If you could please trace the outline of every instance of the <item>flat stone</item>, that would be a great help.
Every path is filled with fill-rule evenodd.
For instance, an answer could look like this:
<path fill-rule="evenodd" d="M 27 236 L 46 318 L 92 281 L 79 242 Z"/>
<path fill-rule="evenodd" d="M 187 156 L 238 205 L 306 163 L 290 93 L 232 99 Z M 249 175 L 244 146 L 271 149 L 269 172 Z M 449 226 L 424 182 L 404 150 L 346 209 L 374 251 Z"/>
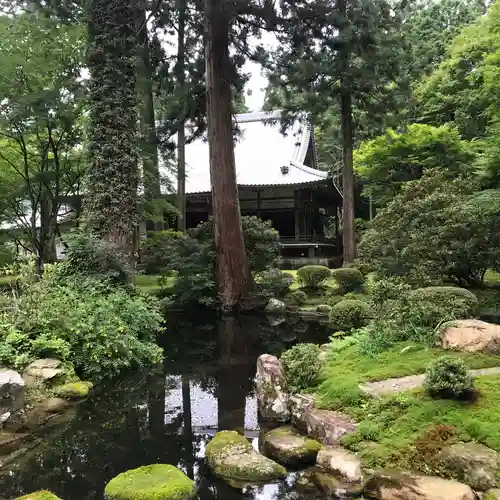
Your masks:
<path fill-rule="evenodd" d="M 62 361 L 55 359 L 47 358 L 45 359 L 40 359 L 33 362 L 26 368 L 23 374 L 23 378 L 27 386 L 31 387 L 39 385 L 49 385 L 56 381 L 61 382 L 61 380 L 66 374 Z"/>
<path fill-rule="evenodd" d="M 327 445 L 335 445 L 346 435 L 356 432 L 356 424 L 354 420 L 348 416 L 339 412 L 316 409 L 312 409 L 306 412 L 304 416 L 307 434 L 314 437 Z"/>
<path fill-rule="evenodd" d="M 314 464 L 318 452 L 322 447 L 321 443 L 306 436 L 301 435 L 297 430 L 290 426 L 277 428 L 272 430 L 265 435 L 263 447 L 264 453 L 271 458 L 284 465 L 296 467 L 308 464 Z"/>
<path fill-rule="evenodd" d="M 255 384 L 256 394 L 259 405 L 259 412 L 263 419 L 270 421 L 285 423 L 289 422 L 291 415 L 288 407 L 289 401 L 289 395 L 285 389 L 286 383 L 283 368 L 279 359 L 275 356 L 264 354 L 257 359 L 257 372 L 254 380 Z"/>
<path fill-rule="evenodd" d="M 312 474 L 313 480 L 319 489 L 326 494 L 328 498 L 338 498 L 342 499 L 347 498 L 359 498 L 363 491 L 363 484 L 361 483 L 345 482 L 340 476 L 331 474 L 317 468 Z"/>
<path fill-rule="evenodd" d="M 22 406 L 24 398 L 25 388 L 25 383 L 20 374 L 15 371 L 8 369 L 0 369 L 0 415 L 2 415 L 18 409 Z"/>
<path fill-rule="evenodd" d="M 466 485 L 453 480 L 448 480 L 432 476 L 423 476 L 403 471 L 383 470 L 374 473 L 370 479 L 366 482 L 364 492 L 366 496 L 380 500 L 475 500 L 476 496 L 471 488 Z"/>
<path fill-rule="evenodd" d="M 71 406 L 70 402 L 64 399 L 58 397 L 54 397 L 40 402 L 39 405 L 40 407 L 49 413 L 55 414 L 60 413 L 64 411 Z"/>
<path fill-rule="evenodd" d="M 305 414 L 309 411 L 314 408 L 316 403 L 314 396 L 310 395 L 302 394 L 298 394 L 290 396 L 288 404 L 289 409 L 291 416 L 292 424 L 296 427 L 300 429 L 305 432 L 307 431 L 305 424 Z"/>
<path fill-rule="evenodd" d="M 345 481 L 352 483 L 359 483 L 363 481 L 362 467 L 360 459 L 353 453 L 341 447 L 326 446 L 320 450 L 317 456 L 316 464 L 324 471 L 340 477 Z"/>
<path fill-rule="evenodd" d="M 495 354 L 500 352 L 500 325 L 489 323 L 475 319 L 459 320 L 448 322 L 442 325 L 439 335 L 441 340 L 442 347 L 446 349 L 456 350 L 466 352 L 483 352 Z"/>
<path fill-rule="evenodd" d="M 247 439 L 234 431 L 223 431 L 217 433 L 211 441 L 206 445 L 206 460 L 208 465 L 216 475 L 220 477 L 232 485 L 241 485 L 266 482 L 286 478 L 286 469 L 282 466 L 261 454 L 255 450 Z"/>
<path fill-rule="evenodd" d="M 494 450 L 484 445 L 472 442 L 466 443 L 458 443 L 445 447 L 439 454 L 437 458 L 441 467 L 452 477 L 463 482 L 478 491 L 485 491 L 495 487 L 497 483 L 496 477 L 499 470 L 500 462 L 500 454 Z"/>

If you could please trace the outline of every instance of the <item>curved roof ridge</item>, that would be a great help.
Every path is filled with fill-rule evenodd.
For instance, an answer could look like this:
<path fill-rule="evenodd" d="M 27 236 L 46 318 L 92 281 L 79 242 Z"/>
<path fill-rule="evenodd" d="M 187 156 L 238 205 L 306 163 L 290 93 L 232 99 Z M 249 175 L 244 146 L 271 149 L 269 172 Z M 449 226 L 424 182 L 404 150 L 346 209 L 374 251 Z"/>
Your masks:
<path fill-rule="evenodd" d="M 316 176 L 320 179 L 327 179 L 328 177 L 328 172 L 310 167 L 300 163 L 298 163 L 291 161 L 290 164 L 294 167 L 306 173 Z"/>

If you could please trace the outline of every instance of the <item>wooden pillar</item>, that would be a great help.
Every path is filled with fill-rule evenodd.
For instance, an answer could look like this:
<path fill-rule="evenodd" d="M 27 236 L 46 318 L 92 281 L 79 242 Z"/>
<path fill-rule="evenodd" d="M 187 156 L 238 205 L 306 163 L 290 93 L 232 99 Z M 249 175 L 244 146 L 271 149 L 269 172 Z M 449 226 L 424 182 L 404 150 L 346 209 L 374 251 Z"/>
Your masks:
<path fill-rule="evenodd" d="M 260 219 L 261 216 L 261 189 L 257 190 L 257 215 Z"/>
<path fill-rule="evenodd" d="M 294 234 L 295 240 L 299 240 L 300 232 L 300 208 L 300 191 L 295 189 L 294 194 Z"/>

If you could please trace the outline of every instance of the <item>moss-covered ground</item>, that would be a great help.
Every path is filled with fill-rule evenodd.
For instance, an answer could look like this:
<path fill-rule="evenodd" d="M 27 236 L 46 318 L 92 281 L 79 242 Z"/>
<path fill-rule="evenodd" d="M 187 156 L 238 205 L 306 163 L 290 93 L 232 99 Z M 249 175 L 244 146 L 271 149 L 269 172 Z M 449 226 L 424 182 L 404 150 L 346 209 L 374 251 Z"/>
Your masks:
<path fill-rule="evenodd" d="M 430 362 L 444 354 L 443 350 L 410 343 L 399 343 L 383 353 L 372 356 L 361 355 L 355 344 L 331 353 L 323 373 L 323 381 L 318 390 L 321 407 L 343 411 L 354 417 L 359 424 L 356 433 L 345 438 L 343 444 L 349 448 L 360 453 L 366 467 L 386 466 L 418 469 L 424 472 L 434 472 L 426 452 L 450 440 L 475 440 L 500 452 L 500 376 L 479 377 L 476 381 L 477 397 L 473 402 L 432 399 L 421 389 L 378 398 L 371 398 L 363 394 L 359 387 L 359 383 L 423 373 Z M 500 357 L 476 353 L 447 353 L 445 354 L 462 358 L 469 368 L 500 366 Z"/>

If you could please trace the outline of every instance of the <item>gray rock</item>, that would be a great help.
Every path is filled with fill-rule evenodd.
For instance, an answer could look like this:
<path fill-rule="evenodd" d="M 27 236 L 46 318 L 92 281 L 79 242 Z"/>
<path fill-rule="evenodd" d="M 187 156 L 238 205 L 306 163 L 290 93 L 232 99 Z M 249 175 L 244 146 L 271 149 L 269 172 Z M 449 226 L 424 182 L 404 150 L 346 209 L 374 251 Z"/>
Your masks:
<path fill-rule="evenodd" d="M 500 454 L 484 445 L 477 443 L 469 442 L 467 443 L 458 443 L 445 447 L 440 453 L 437 458 L 441 467 L 452 477 L 467 484 L 472 488 L 478 491 L 485 491 L 495 487 L 497 483 L 496 477 L 499 470 L 500 462 Z"/>
<path fill-rule="evenodd" d="M 271 458 L 284 465 L 296 467 L 308 464 L 314 464 L 318 452 L 322 447 L 321 443 L 315 440 L 301 434 L 294 428 L 290 426 L 285 426 L 274 429 L 268 432 L 264 438 L 263 449 L 265 454 Z"/>
<path fill-rule="evenodd" d="M 10 369 L 0 369 L 0 415 L 5 415 L 20 408 L 23 405 L 25 389 L 25 383 L 20 374 Z"/>
<path fill-rule="evenodd" d="M 364 492 L 366 496 L 380 500 L 475 500 L 476 496 L 470 487 L 456 481 L 443 479 L 438 477 L 419 475 L 403 471 L 383 470 L 374 473 L 368 481 L 366 482 Z"/>
<path fill-rule="evenodd" d="M 27 386 L 30 387 L 41 385 L 49 386 L 55 383 L 63 383 L 67 376 L 67 374 L 62 362 L 60 360 L 47 358 L 45 359 L 40 359 L 33 362 L 26 368 L 23 374 L 23 378 Z"/>
<path fill-rule="evenodd" d="M 326 304 L 321 304 L 316 307 L 316 312 L 327 315 L 331 312 L 332 308 L 330 305 Z"/>
<path fill-rule="evenodd" d="M 271 298 L 268 303 L 265 309 L 265 312 L 271 314 L 282 314 L 286 312 L 286 307 L 285 303 L 277 299 Z"/>
<path fill-rule="evenodd" d="M 327 473 L 320 469 L 316 469 L 312 475 L 314 483 L 318 486 L 318 488 L 326 494 L 328 498 L 337 498 L 341 499 L 348 498 L 360 498 L 363 491 L 363 484 L 350 482 L 343 480 L 340 476 Z"/>
<path fill-rule="evenodd" d="M 259 453 L 252 446 L 246 438 L 234 431 L 223 431 L 217 433 L 206 447 L 206 458 L 208 466 L 212 469 L 215 474 L 233 485 L 240 485 L 265 482 L 284 478 L 286 475 L 286 469 L 282 466 Z"/>
<path fill-rule="evenodd" d="M 265 420 L 274 421 L 285 423 L 290 420 L 290 412 L 288 407 L 289 395 L 286 391 L 285 386 L 285 380 L 283 368 L 281 363 L 277 357 L 267 354 L 263 354 L 258 358 L 257 365 L 257 371 L 255 381 L 256 394 L 258 401 L 260 414 Z"/>
<path fill-rule="evenodd" d="M 290 396 L 288 405 L 293 425 L 298 428 L 305 432 L 307 430 L 305 424 L 305 414 L 309 411 L 315 407 L 315 398 L 311 395 L 298 394 Z"/>
<path fill-rule="evenodd" d="M 39 407 L 49 413 L 54 414 L 61 413 L 71 406 L 70 402 L 64 399 L 57 397 L 52 397 L 39 403 Z"/>
<path fill-rule="evenodd" d="M 341 447 L 326 446 L 319 451 L 316 462 L 317 466 L 324 470 L 326 472 L 340 477 L 345 481 L 351 483 L 359 483 L 363 481 L 361 461 L 356 455 Z"/>

